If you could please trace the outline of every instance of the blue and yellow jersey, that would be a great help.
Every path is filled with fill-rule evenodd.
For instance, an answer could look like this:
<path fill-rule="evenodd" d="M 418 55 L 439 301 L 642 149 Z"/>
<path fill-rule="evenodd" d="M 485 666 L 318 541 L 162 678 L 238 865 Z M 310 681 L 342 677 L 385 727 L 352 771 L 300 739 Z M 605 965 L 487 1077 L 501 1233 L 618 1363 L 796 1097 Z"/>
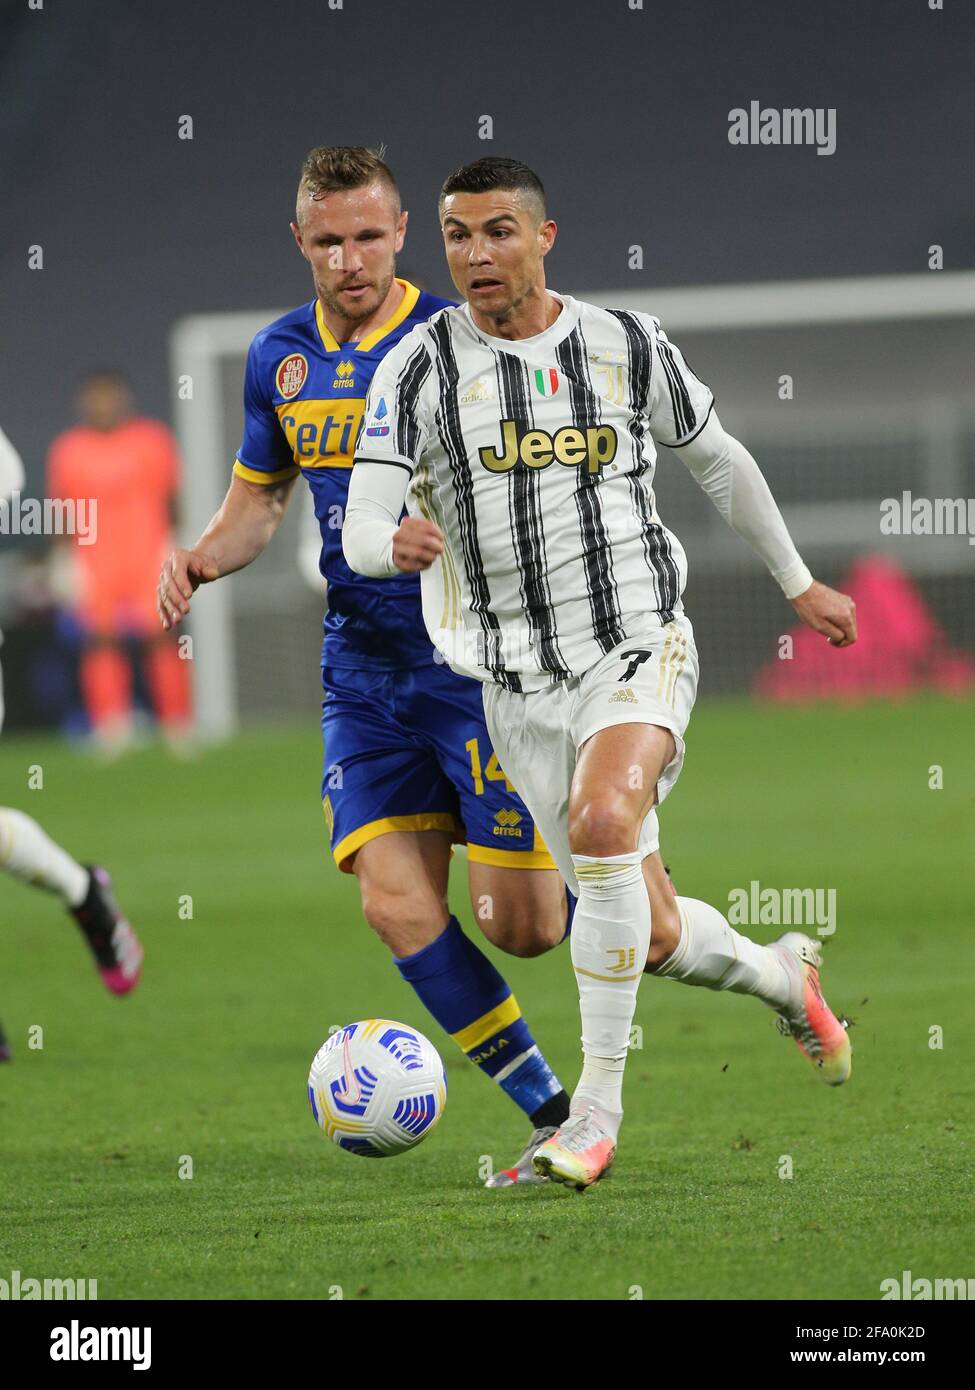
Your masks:
<path fill-rule="evenodd" d="M 341 344 L 330 334 L 318 298 L 270 324 L 253 339 L 248 354 L 244 390 L 244 436 L 233 470 L 239 477 L 261 484 L 275 483 L 302 473 L 311 488 L 322 537 L 320 569 L 328 585 L 323 658 L 330 665 L 387 670 L 431 664 L 434 652 L 422 620 L 419 574 L 375 579 L 351 572 L 343 556 L 341 534 L 356 439 L 371 379 L 382 358 L 417 324 L 451 303 L 398 279 L 405 293 L 392 317 L 358 342 Z"/>

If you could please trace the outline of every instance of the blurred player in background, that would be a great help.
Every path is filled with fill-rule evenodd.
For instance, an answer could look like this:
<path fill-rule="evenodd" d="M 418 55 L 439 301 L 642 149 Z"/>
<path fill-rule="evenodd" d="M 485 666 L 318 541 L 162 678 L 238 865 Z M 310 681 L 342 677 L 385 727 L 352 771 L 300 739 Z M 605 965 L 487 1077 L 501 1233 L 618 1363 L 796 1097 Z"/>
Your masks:
<path fill-rule="evenodd" d="M 852 600 L 811 578 L 752 455 L 721 428 L 710 393 L 650 315 L 607 310 L 547 291 L 543 264 L 557 234 L 538 175 L 518 161 L 487 157 L 454 173 L 443 185 L 439 210 L 448 265 L 465 302 L 418 326 L 388 355 L 372 381 L 356 455 L 342 543 L 355 571 L 374 576 L 423 573 L 423 614 L 440 650 L 455 669 L 480 678 L 493 743 L 522 791 L 578 904 L 571 941 L 582 1018 L 583 1072 L 572 1099 L 570 1121 L 533 1156 L 536 1170 L 581 1189 L 597 1180 L 613 1161 L 622 1114 L 622 1081 L 637 991 L 644 969 L 684 983 L 754 995 L 773 1008 L 826 1083 L 840 1085 L 850 1074 L 850 1039 L 819 991 L 820 943 L 796 931 L 765 947 L 736 932 L 714 906 L 673 894 L 660 857 L 656 807 L 679 777 L 698 670 L 693 633 L 680 601 L 687 564 L 678 540 L 659 520 L 653 488 L 656 443 L 673 448 L 731 526 L 758 552 L 803 621 L 841 647 L 857 640 Z"/>
<path fill-rule="evenodd" d="M 152 594 L 160 567 L 171 547 L 180 469 L 174 436 L 162 422 L 133 416 L 131 391 L 121 373 L 108 369 L 88 373 L 77 392 L 80 424 L 57 437 L 49 452 L 47 490 L 52 498 L 84 498 L 97 503 L 95 543 L 73 544 L 73 613 L 84 635 L 80 664 L 82 694 L 95 742 L 109 753 L 123 750 L 132 741 L 132 667 L 129 651 L 134 646 L 139 650 L 152 704 L 165 738 L 175 750 L 184 748 L 190 717 L 190 687 L 187 663 L 180 658 L 176 642 L 159 631 Z"/>
<path fill-rule="evenodd" d="M 96 966 L 106 986 L 113 994 L 126 994 L 139 983 L 143 950 L 130 925 L 121 914 L 113 896 L 108 872 L 97 866 L 82 866 L 50 839 L 34 820 L 15 809 L 0 805 L 0 867 L 25 883 L 57 894 L 81 930 L 95 958 Z M 21 457 L 0 430 L 0 499 L 21 491 L 25 478 Z M 0 1029 L 0 1061 L 10 1059 L 10 1048 Z M 4 715 L 2 677 L 0 671 L 0 729 Z"/>
<path fill-rule="evenodd" d="M 322 147 L 309 153 L 300 176 L 293 235 L 312 272 L 316 298 L 258 333 L 249 350 L 244 389 L 245 432 L 225 502 L 191 550 L 176 550 L 160 575 L 158 598 L 161 623 L 169 630 L 188 612 L 193 590 L 252 563 L 272 538 L 300 473 L 312 489 L 321 535 L 320 568 L 328 587 L 322 660 L 325 763 L 322 794 L 336 864 L 358 878 L 365 918 L 389 948 L 402 977 L 475 1065 L 495 1080 L 530 1119 L 533 1133 L 518 1163 L 488 1180 L 496 1188 L 534 1181 L 530 1156 L 568 1115 L 568 1097 L 536 1043 L 507 982 L 461 928 L 447 901 L 451 844 L 466 839 L 470 893 L 476 919 L 492 944 L 515 955 L 535 955 L 564 938 L 573 905 L 527 810 L 500 766 L 485 726 L 479 684 L 453 674 L 438 658 L 424 629 L 417 575 L 380 583 L 351 572 L 342 554 L 341 531 L 356 437 L 370 380 L 384 357 L 411 328 L 448 304 L 395 277 L 395 261 L 408 225 L 392 173 L 379 155 L 364 148 Z M 380 418 L 369 433 L 389 432 Z"/>

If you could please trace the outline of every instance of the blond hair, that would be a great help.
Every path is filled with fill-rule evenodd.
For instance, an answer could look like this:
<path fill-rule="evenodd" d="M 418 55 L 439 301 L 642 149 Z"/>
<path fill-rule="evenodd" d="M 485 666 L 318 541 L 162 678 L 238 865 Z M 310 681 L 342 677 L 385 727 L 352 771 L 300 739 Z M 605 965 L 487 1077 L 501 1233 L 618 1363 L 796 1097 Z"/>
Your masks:
<path fill-rule="evenodd" d="M 362 147 L 320 146 L 313 149 L 306 155 L 301 168 L 296 203 L 296 221 L 300 224 L 302 203 L 305 198 L 318 199 L 331 192 L 365 187 L 377 181 L 389 189 L 398 215 L 400 208 L 399 190 L 391 170 L 384 160 L 385 146 L 381 145 L 378 150 Z"/>

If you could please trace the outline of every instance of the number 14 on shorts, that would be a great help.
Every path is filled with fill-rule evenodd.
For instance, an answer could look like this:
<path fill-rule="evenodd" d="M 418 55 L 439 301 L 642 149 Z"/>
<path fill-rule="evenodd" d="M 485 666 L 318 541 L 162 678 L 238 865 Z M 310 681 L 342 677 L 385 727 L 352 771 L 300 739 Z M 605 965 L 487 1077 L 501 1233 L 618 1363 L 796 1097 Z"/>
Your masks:
<path fill-rule="evenodd" d="M 485 777 L 488 781 L 504 781 L 507 792 L 511 793 L 516 790 L 500 766 L 496 754 L 493 750 L 486 767 L 482 768 L 478 737 L 474 737 L 464 745 L 470 756 L 470 768 L 476 796 L 484 795 L 484 781 Z"/>

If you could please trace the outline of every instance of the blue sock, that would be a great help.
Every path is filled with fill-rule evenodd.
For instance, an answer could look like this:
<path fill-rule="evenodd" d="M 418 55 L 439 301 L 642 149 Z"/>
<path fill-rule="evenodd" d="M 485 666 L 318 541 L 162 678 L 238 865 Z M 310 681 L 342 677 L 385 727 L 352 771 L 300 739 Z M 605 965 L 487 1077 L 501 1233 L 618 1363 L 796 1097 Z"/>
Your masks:
<path fill-rule="evenodd" d="M 568 1116 L 568 1097 L 539 1049 L 504 978 L 464 932 L 453 915 L 446 928 L 434 942 L 414 954 L 394 961 L 403 979 L 410 984 L 423 1004 L 472 1062 L 493 1079 L 536 1125 L 561 1123 Z"/>

